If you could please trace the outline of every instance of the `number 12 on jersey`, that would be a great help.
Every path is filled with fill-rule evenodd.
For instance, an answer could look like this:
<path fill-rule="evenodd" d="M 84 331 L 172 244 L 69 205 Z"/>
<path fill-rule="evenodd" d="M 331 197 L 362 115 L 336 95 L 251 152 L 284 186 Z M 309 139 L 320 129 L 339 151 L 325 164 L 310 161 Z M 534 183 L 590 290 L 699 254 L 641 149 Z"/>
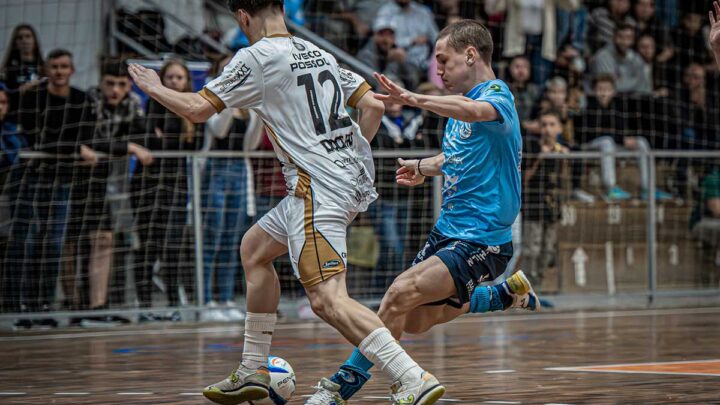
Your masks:
<path fill-rule="evenodd" d="M 330 132 L 343 128 L 350 127 L 353 123 L 348 115 L 340 119 L 342 104 L 341 106 L 342 94 L 340 85 L 330 70 L 324 70 L 319 73 L 317 82 L 321 88 L 326 82 L 330 81 L 333 87 L 334 91 L 330 109 L 331 113 L 327 122 L 330 128 Z M 317 135 L 324 135 L 327 131 L 326 122 L 321 112 L 315 85 L 315 81 L 312 74 L 308 73 L 297 77 L 297 85 L 305 87 L 309 107 L 315 129 Z"/>

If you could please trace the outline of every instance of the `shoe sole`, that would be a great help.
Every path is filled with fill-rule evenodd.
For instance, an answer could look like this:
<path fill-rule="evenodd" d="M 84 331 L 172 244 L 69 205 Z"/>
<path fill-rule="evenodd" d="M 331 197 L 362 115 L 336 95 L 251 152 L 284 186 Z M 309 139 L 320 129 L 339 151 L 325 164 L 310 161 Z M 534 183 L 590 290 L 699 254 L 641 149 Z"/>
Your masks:
<path fill-rule="evenodd" d="M 222 392 L 212 391 L 204 391 L 203 394 L 208 400 L 223 405 L 237 405 L 249 401 L 265 399 L 269 397 L 269 390 L 265 388 L 256 386 L 248 386 L 241 389 L 231 395 Z"/>
<path fill-rule="evenodd" d="M 418 401 L 415 405 L 430 405 L 434 404 L 444 395 L 446 391 L 445 387 L 441 385 L 437 385 L 424 393 L 424 395 L 420 397 Z"/>

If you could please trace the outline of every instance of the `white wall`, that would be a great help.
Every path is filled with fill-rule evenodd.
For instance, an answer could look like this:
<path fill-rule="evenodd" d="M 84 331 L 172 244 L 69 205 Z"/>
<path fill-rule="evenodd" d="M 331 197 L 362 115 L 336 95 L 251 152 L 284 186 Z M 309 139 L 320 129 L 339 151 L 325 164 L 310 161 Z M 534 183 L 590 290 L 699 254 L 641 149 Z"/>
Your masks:
<path fill-rule="evenodd" d="M 102 0 L 0 0 L 0 54 L 4 55 L 14 26 L 21 23 L 30 23 L 38 33 L 43 57 L 54 48 L 66 48 L 74 54 L 76 73 L 72 80 L 73 86 L 84 89 L 97 83 L 99 71 L 98 60 L 103 50 L 104 34 L 102 28 Z"/>

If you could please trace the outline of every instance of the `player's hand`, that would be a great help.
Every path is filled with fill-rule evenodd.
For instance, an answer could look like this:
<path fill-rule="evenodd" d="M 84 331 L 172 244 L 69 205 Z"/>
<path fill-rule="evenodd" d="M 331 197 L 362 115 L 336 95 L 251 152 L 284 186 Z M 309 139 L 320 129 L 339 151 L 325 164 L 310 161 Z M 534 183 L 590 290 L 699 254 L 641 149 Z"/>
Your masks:
<path fill-rule="evenodd" d="M 149 94 L 152 89 L 162 86 L 162 83 L 158 74 L 153 69 L 149 69 L 137 64 L 129 64 L 128 70 L 133 80 L 142 91 Z"/>
<path fill-rule="evenodd" d="M 387 94 L 375 94 L 374 97 L 379 100 L 398 104 L 402 105 L 417 106 L 418 98 L 416 94 L 405 89 L 399 86 L 389 79 L 383 74 L 376 73 L 373 74 Z"/>
<path fill-rule="evenodd" d="M 711 27 L 709 35 L 709 42 L 711 46 L 716 52 L 720 50 L 720 2 L 714 1 L 713 3 L 714 13 L 712 9 L 709 12 L 709 16 Z"/>
<path fill-rule="evenodd" d="M 416 186 L 424 183 L 426 177 L 417 173 L 417 170 L 419 161 L 415 159 L 411 160 L 406 160 L 399 158 L 397 163 L 401 166 L 396 172 L 396 180 L 397 184 L 410 187 Z"/>
<path fill-rule="evenodd" d="M 98 162 L 99 158 L 96 152 L 92 149 L 87 146 L 82 145 L 80 149 L 80 155 L 83 161 L 80 165 L 89 166 L 93 166 Z"/>
<path fill-rule="evenodd" d="M 143 166 L 147 166 L 153 164 L 153 157 L 151 152 L 147 149 L 139 145 L 132 143 L 128 144 L 128 153 L 135 155 L 136 157 Z"/>

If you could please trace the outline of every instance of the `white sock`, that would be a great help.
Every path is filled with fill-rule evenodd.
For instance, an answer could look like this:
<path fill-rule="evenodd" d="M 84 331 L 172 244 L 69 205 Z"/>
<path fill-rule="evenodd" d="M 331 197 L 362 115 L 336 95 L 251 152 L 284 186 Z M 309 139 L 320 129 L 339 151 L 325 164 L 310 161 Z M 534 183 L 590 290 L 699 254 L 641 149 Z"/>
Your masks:
<path fill-rule="evenodd" d="M 383 327 L 373 331 L 362 341 L 358 347 L 362 354 L 375 364 L 380 366 L 381 370 L 385 372 L 391 377 L 392 381 L 400 381 L 403 385 L 420 379 L 424 370 L 410 357 L 393 337 L 388 329 Z"/>
<path fill-rule="evenodd" d="M 261 314 L 248 312 L 245 320 L 244 345 L 241 365 L 251 370 L 255 370 L 262 366 L 266 367 L 269 355 L 272 338 L 277 318 L 275 313 L 269 313 Z"/>

